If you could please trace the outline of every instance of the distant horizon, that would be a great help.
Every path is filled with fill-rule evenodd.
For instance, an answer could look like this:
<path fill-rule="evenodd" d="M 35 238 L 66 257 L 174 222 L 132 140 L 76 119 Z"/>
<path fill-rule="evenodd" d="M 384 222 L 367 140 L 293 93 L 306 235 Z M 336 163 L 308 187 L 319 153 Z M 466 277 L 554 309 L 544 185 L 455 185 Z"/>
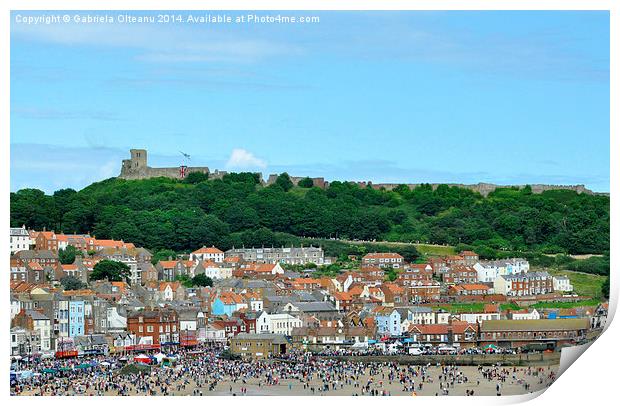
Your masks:
<path fill-rule="evenodd" d="M 57 14 L 45 11 L 13 11 L 11 17 L 10 105 L 11 191 L 31 186 L 48 192 L 65 187 L 80 189 L 96 180 L 117 176 L 130 147 L 141 146 L 149 150 L 151 166 L 178 166 L 184 161 L 179 150 L 191 155 L 191 165 L 230 171 L 273 173 L 379 183 L 538 184 L 584 185 L 595 192 L 610 192 L 610 13 L 605 11 L 261 11 L 256 14 L 318 15 L 320 22 L 304 24 L 181 24 L 77 23 L 25 24 L 24 19 Z M 74 11 L 67 16 L 154 15 L 151 11 L 103 12 Z M 234 17 L 248 12 L 224 12 Z"/>

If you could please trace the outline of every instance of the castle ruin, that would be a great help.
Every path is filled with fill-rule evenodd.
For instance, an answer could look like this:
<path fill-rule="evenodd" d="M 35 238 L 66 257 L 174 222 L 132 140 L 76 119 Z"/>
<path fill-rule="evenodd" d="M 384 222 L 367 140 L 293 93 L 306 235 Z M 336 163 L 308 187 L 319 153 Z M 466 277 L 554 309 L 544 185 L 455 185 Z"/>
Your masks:
<path fill-rule="evenodd" d="M 131 158 L 123 160 L 119 178 L 129 180 L 133 180 L 146 179 L 156 177 L 166 177 L 176 179 L 184 179 L 190 173 L 197 172 L 206 174 L 210 173 L 208 167 L 190 167 L 183 165 L 178 167 L 160 168 L 153 168 L 148 166 L 147 153 L 147 149 L 130 149 Z"/>
<path fill-rule="evenodd" d="M 196 172 L 208 174 L 210 179 L 221 179 L 228 172 L 215 170 L 211 173 L 208 167 L 190 167 L 182 165 L 178 167 L 162 168 L 153 168 L 148 166 L 147 149 L 130 149 L 131 158 L 123 160 L 119 178 L 129 180 L 146 179 L 156 177 L 164 177 L 182 180 L 190 173 Z M 561 185 L 531 184 L 532 193 L 538 194 L 548 190 L 572 190 L 579 194 L 583 193 L 593 195 L 610 195 L 606 193 L 594 193 L 583 185 Z M 497 188 L 506 188 L 515 186 L 507 185 L 499 185 L 487 183 L 467 184 L 446 183 L 450 186 L 455 186 L 472 190 L 486 197 Z M 381 189 L 392 190 L 401 184 L 395 183 L 354 182 L 361 187 L 371 187 L 375 189 Z M 311 178 L 315 187 L 327 188 L 330 184 L 322 177 Z M 278 176 L 277 174 L 271 174 L 265 183 L 260 173 L 260 184 L 267 186 L 275 183 Z M 305 177 L 290 176 L 292 182 L 296 185 Z M 420 183 L 404 184 L 411 189 L 418 187 Z M 430 183 L 434 191 L 440 183 Z M 526 185 L 515 185 L 520 189 Z"/>

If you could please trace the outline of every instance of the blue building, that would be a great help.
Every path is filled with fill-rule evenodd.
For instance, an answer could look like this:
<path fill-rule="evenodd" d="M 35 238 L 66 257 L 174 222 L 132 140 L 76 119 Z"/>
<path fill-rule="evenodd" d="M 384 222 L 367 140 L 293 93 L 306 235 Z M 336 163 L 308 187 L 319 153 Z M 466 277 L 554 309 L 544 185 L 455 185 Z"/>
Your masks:
<path fill-rule="evenodd" d="M 69 302 L 69 337 L 74 337 L 84 335 L 85 331 L 84 322 L 84 315 L 85 305 L 84 301 L 73 301 L 73 300 Z"/>
<path fill-rule="evenodd" d="M 224 304 L 220 298 L 218 297 L 212 302 L 211 307 L 211 314 L 215 316 L 219 316 L 228 313 L 226 313 Z"/>
<path fill-rule="evenodd" d="M 387 335 L 392 336 L 401 336 L 401 315 L 395 308 L 389 308 L 383 307 L 376 310 L 375 319 L 376 324 L 377 328 L 377 334 L 381 336 Z"/>

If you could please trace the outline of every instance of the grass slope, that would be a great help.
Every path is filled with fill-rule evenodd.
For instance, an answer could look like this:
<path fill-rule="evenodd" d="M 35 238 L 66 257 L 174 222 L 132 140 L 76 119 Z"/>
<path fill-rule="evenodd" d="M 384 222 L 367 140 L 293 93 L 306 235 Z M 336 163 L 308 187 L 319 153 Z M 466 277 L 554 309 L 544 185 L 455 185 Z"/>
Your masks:
<path fill-rule="evenodd" d="M 556 276 L 561 276 L 566 275 L 570 280 L 576 293 L 581 296 L 588 296 L 598 300 L 602 300 L 602 293 L 601 289 L 606 277 L 604 276 L 571 271 L 567 270 L 548 270 L 549 274 Z"/>

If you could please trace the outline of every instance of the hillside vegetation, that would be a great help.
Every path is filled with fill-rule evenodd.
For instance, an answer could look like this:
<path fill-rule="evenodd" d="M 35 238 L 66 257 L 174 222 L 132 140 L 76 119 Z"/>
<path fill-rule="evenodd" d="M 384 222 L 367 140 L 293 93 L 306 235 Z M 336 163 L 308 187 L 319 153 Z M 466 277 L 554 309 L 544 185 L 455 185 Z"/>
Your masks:
<path fill-rule="evenodd" d="M 484 258 L 524 252 L 584 254 L 602 254 L 609 250 L 609 197 L 588 195 L 565 190 L 555 190 L 533 195 L 528 187 L 521 190 L 511 188 L 499 189 L 485 197 L 468 189 L 443 185 L 433 191 L 430 185 L 422 185 L 413 190 L 401 186 L 392 191 L 361 188 L 352 183 L 332 182 L 327 189 L 294 187 L 287 174 L 282 174 L 274 185 L 263 187 L 254 173 L 227 174 L 222 180 L 209 180 L 200 174 L 192 174 L 182 181 L 163 178 L 130 181 L 113 178 L 93 184 L 79 191 L 64 189 L 48 195 L 37 189 L 24 189 L 11 194 L 11 225 L 75 233 L 88 233 L 102 239 L 123 239 L 154 250 L 168 248 L 178 252 L 186 252 L 204 245 L 215 245 L 225 250 L 231 247 L 310 243 L 317 240 L 301 240 L 302 237 L 320 238 L 325 243 L 335 238 L 339 240 L 397 241 L 456 246 L 456 249 L 473 248 Z M 362 252 L 375 247 L 333 241 L 331 253 L 341 254 L 348 250 Z M 432 254 L 433 248 L 422 246 L 421 251 Z M 391 250 L 411 249 L 405 246 Z"/>

